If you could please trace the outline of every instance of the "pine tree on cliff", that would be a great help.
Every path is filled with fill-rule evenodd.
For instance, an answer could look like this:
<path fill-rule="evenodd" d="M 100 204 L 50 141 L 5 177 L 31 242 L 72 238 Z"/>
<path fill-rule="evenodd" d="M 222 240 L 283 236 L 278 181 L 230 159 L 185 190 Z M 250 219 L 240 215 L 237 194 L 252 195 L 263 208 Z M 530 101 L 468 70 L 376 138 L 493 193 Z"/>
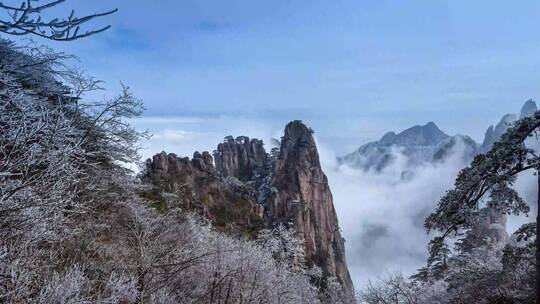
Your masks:
<path fill-rule="evenodd" d="M 455 182 L 454 188 L 446 192 L 439 202 L 436 210 L 426 219 L 425 226 L 429 232 L 436 231 L 441 233 L 430 242 L 430 254 L 433 258 L 439 255 L 439 248 L 445 248 L 444 243 L 448 237 L 457 237 L 462 238 L 465 233 L 473 227 L 481 215 L 481 205 L 484 204 L 500 212 L 516 215 L 522 213 L 528 214 L 530 207 L 512 187 L 519 173 L 533 169 L 538 176 L 540 168 L 540 156 L 537 151 L 529 148 L 525 145 L 526 138 L 537 136 L 540 129 L 540 112 L 536 112 L 534 117 L 526 117 L 516 122 L 487 153 L 478 155 L 474 160 L 471 165 L 460 172 Z M 540 303 L 540 278 L 539 274 L 540 258 L 540 242 L 536 241 L 536 303 Z M 540 218 L 537 214 L 535 229 L 538 236 L 540 225 Z M 537 205 L 540 204 L 540 191 L 539 189 Z M 535 224 L 526 224 L 530 227 Z M 540 175 L 538 181 L 540 187 Z"/>

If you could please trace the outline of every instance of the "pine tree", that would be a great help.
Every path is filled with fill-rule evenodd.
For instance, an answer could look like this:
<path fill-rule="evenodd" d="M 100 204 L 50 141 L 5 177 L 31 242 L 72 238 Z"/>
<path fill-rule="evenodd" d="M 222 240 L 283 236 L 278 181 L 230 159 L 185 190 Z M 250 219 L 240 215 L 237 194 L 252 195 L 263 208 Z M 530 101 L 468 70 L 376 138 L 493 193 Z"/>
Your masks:
<path fill-rule="evenodd" d="M 436 231 L 441 234 L 430 242 L 430 261 L 437 261 L 437 265 L 441 265 L 439 256 L 447 238 L 452 237 L 463 238 L 467 231 L 471 230 L 482 215 L 479 205 L 487 199 L 487 205 L 498 212 L 517 215 L 530 212 L 530 207 L 512 187 L 519 173 L 529 170 L 534 170 L 537 175 L 540 168 L 540 157 L 536 151 L 527 147 L 524 142 L 530 137 L 537 135 L 540 125 L 540 113 L 536 113 L 533 117 L 526 117 L 514 123 L 488 153 L 477 155 L 471 165 L 460 172 L 454 184 L 454 188 L 446 192 L 439 202 L 436 210 L 426 219 L 425 226 L 428 231 Z M 536 241 L 536 273 L 539 274 L 540 258 L 540 243 Z M 540 303 L 540 277 L 536 275 L 536 303 Z M 537 215 L 535 229 L 538 236 L 540 216 Z"/>

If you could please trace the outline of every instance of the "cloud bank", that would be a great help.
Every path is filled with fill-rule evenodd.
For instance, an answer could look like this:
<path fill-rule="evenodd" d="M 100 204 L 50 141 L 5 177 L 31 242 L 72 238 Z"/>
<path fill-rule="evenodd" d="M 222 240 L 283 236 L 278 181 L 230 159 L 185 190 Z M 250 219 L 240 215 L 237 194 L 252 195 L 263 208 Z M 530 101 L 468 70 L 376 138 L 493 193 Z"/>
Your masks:
<path fill-rule="evenodd" d="M 408 172 L 406 180 L 402 178 L 402 172 L 408 169 L 405 156 L 398 150 L 394 151 L 395 162 L 380 172 L 359 170 L 344 165 L 338 166 L 332 151 L 324 143 L 320 143 L 321 156 L 334 196 L 334 202 L 339 218 L 341 228 L 346 239 L 347 261 L 356 288 L 360 289 L 371 280 L 375 280 L 384 276 L 388 273 L 401 272 L 408 276 L 425 264 L 427 256 L 427 244 L 430 238 L 423 226 L 424 220 L 435 208 L 437 203 L 446 190 L 451 189 L 459 171 L 469 164 L 463 156 L 466 151 L 463 142 L 458 141 L 450 156 L 442 162 L 427 163 Z M 526 201 L 535 206 L 536 200 L 536 177 L 530 172 L 519 176 L 515 186 Z M 533 220 L 522 216 L 511 216 L 508 221 L 507 230 L 511 233 L 523 224 Z"/>
<path fill-rule="evenodd" d="M 463 145 L 456 145 L 456 150 L 445 162 L 424 164 L 408 174 L 409 178 L 402 180 L 402 172 L 407 169 L 405 156 L 396 150 L 394 154 L 396 161 L 380 172 L 358 170 L 344 165 L 338 166 L 330 149 L 323 148 L 321 154 L 334 196 L 334 201 L 346 242 L 347 258 L 356 288 L 360 288 L 368 282 L 391 272 L 401 271 L 409 275 L 424 264 L 427 254 L 426 246 L 429 240 L 423 225 L 424 219 L 434 208 L 442 194 L 451 187 L 458 172 L 465 164 L 460 153 L 463 149 Z"/>

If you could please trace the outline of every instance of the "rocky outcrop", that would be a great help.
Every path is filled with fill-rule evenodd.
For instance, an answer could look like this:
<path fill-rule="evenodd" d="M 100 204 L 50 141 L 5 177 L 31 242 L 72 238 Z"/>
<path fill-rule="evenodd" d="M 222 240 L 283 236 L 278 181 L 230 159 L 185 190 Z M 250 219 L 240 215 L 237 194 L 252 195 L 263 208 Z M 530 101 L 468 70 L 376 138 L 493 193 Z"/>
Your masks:
<path fill-rule="evenodd" d="M 252 180 L 256 178 L 256 176 L 267 175 L 267 170 L 268 156 L 264 148 L 263 140 L 253 139 L 243 136 L 238 137 L 235 139 L 231 136 L 225 137 L 225 142 L 219 144 L 217 148 L 214 152 L 214 156 L 217 170 L 225 176 L 233 176 L 244 182 Z"/>
<path fill-rule="evenodd" d="M 178 157 L 172 153 L 168 154 L 164 152 L 154 155 L 152 159 L 147 160 L 147 168 L 149 176 L 162 176 L 160 177 L 169 176 L 179 176 L 193 173 L 196 170 L 203 171 L 208 173 L 214 171 L 212 156 L 207 152 L 200 153 L 196 150 L 191 161 L 188 157 Z"/>
<path fill-rule="evenodd" d="M 492 244 L 497 244 L 501 247 L 507 244 L 509 237 L 506 229 L 507 223 L 507 214 L 503 212 L 497 210 L 493 208 L 488 208 L 484 209 L 485 219 L 480 226 L 484 234 Z"/>
<path fill-rule="evenodd" d="M 467 233 L 464 239 L 460 245 L 461 249 L 469 252 L 484 246 L 489 246 L 493 248 L 501 249 L 509 242 L 509 236 L 506 230 L 507 218 L 506 213 L 491 207 L 486 207 L 481 209 L 475 223 Z"/>
<path fill-rule="evenodd" d="M 493 144 L 497 141 L 518 118 L 520 119 L 528 116 L 532 116 L 538 109 L 536 103 L 532 100 L 527 100 L 522 107 L 520 111 L 519 116 L 515 114 L 508 114 L 504 115 L 498 123 L 494 126 L 490 126 L 486 131 L 482 146 L 482 151 L 486 152 L 491 148 Z"/>
<path fill-rule="evenodd" d="M 501 119 L 495 126 L 491 126 L 487 129 L 485 137 L 483 141 L 482 148 L 483 151 L 488 151 L 492 146 L 506 131 L 512 124 L 513 122 L 517 120 L 517 116 L 514 114 L 505 114 Z"/>
<path fill-rule="evenodd" d="M 273 158 L 269 157 L 264 148 L 262 140 L 239 137 L 235 139 L 231 136 L 225 138 L 225 142 L 220 144 L 214 153 L 217 171 L 235 187 L 243 185 L 255 190 L 258 202 L 264 207 L 266 225 L 270 227 L 280 224 L 293 228 L 304 241 L 307 261 L 324 269 L 325 276 L 336 276 L 349 291 L 354 291 L 345 258 L 344 241 L 340 233 L 332 196 L 326 176 L 322 170 L 316 145 L 311 130 L 299 121 L 293 121 L 286 126 L 279 150 Z"/>
<path fill-rule="evenodd" d="M 521 109 L 520 114 L 520 119 L 525 117 L 532 116 L 538 109 L 536 104 L 532 99 L 528 99 L 530 100 L 527 100 Z"/>
<path fill-rule="evenodd" d="M 344 241 L 341 235 L 331 193 L 326 176 L 322 170 L 316 145 L 311 130 L 298 120 L 287 124 L 279 149 L 274 149 L 271 156 L 265 152 L 263 141 L 242 136 L 235 138 L 229 136 L 217 147 L 212 156 L 207 152 L 195 152 L 192 159 L 180 158 L 173 154 L 160 153 L 148 160 L 146 177 L 159 187 L 160 193 L 174 193 L 183 204 L 185 208 L 198 210 L 219 226 L 233 224 L 238 227 L 252 231 L 262 222 L 258 228 L 266 227 L 270 228 L 280 224 L 293 228 L 304 241 L 307 263 L 321 267 L 325 276 L 335 276 L 352 295 L 354 290 L 345 259 Z"/>
<path fill-rule="evenodd" d="M 249 189 L 240 189 L 244 185 L 239 181 L 237 187 L 233 188 L 220 177 L 214 167 L 212 156 L 206 151 L 202 153 L 195 152 L 192 159 L 185 157 L 179 157 L 172 153 L 168 154 L 163 152 L 146 161 L 147 171 L 144 179 L 154 185 L 152 189 L 142 194 L 147 198 L 155 202 L 155 207 L 162 209 L 176 207 L 197 212 L 212 220 L 216 227 L 237 230 L 243 232 L 255 232 L 264 226 L 262 208 L 254 199 Z"/>
<path fill-rule="evenodd" d="M 316 145 L 311 130 L 299 121 L 293 121 L 286 126 L 284 135 L 282 139 L 279 155 L 273 166 L 271 184 L 276 190 L 266 203 L 268 210 L 268 220 L 270 224 L 280 223 L 291 224 L 298 233 L 305 240 L 306 255 L 309 261 L 320 266 L 327 275 L 336 276 L 348 290 L 353 291 L 352 282 L 348 270 L 345 258 L 344 241 L 340 233 L 337 216 L 334 208 L 332 194 L 329 187 L 327 178 L 322 170 Z"/>

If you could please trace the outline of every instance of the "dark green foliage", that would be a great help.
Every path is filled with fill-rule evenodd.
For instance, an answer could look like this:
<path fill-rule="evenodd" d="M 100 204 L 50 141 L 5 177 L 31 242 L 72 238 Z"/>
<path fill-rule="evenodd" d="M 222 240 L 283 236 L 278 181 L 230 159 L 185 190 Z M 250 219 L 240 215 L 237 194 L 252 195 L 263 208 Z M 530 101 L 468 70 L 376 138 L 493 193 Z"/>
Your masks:
<path fill-rule="evenodd" d="M 430 275 L 435 279 L 441 279 L 448 268 L 448 261 L 450 253 L 450 250 L 444 240 L 444 239 L 436 237 L 430 242 L 429 251 L 429 255 L 427 265 Z"/>
<path fill-rule="evenodd" d="M 147 191 L 145 191 L 141 193 L 141 197 L 150 202 L 149 207 L 156 209 L 159 212 L 165 212 L 167 209 L 167 204 L 165 199 L 161 194 L 158 189 L 154 188 L 154 189 Z"/>
<path fill-rule="evenodd" d="M 252 207 L 252 203 L 248 200 L 231 193 L 225 191 L 226 199 L 226 203 L 221 204 L 212 208 L 210 212 L 214 217 L 214 225 L 221 227 L 226 227 L 232 225 L 249 234 L 258 231 L 264 227 L 264 220 L 253 213 Z"/>
<path fill-rule="evenodd" d="M 536 227 L 537 223 L 528 223 L 519 228 L 514 234 L 517 236 L 517 240 L 518 242 L 525 241 L 529 241 L 532 237 L 536 237 Z"/>
<path fill-rule="evenodd" d="M 495 143 L 489 152 L 476 156 L 471 165 L 460 172 L 455 182 L 453 189 L 448 191 L 441 199 L 435 212 L 426 219 L 425 225 L 428 231 L 435 230 L 443 232 L 444 236 L 460 230 L 470 228 L 471 220 L 478 215 L 478 202 L 490 191 L 490 204 L 513 214 L 527 213 L 529 208 L 511 187 L 515 181 L 517 174 L 528 169 L 538 168 L 539 160 L 534 150 L 525 147 L 524 142 L 528 137 L 533 135 L 536 129 L 540 126 L 540 122 L 533 118 L 527 117 L 518 121 L 502 136 L 501 140 Z"/>
<path fill-rule="evenodd" d="M 436 210 L 426 219 L 425 226 L 428 231 L 436 230 L 443 234 L 435 238 L 430 244 L 430 259 L 434 258 L 439 252 L 440 244 L 448 237 L 458 237 L 458 244 L 462 245 L 468 231 L 475 226 L 482 215 L 479 206 L 484 198 L 488 197 L 487 206 L 501 213 L 515 214 L 526 213 L 530 211 L 529 207 L 512 187 L 518 174 L 528 169 L 534 169 L 539 167 L 539 159 L 535 151 L 526 147 L 524 141 L 535 133 L 540 124 L 538 120 L 531 117 L 526 117 L 516 122 L 487 153 L 476 156 L 471 165 L 460 172 L 454 184 L 454 188 L 446 192 L 439 202 Z"/>

